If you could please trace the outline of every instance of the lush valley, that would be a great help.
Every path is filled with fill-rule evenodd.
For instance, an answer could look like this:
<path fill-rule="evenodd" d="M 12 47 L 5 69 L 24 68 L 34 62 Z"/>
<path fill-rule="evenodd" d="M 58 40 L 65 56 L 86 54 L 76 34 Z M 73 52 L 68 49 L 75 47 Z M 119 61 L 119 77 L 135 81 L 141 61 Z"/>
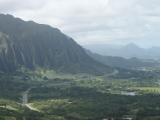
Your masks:
<path fill-rule="evenodd" d="M 117 79 L 107 78 L 103 76 L 93 76 L 86 74 L 73 74 L 75 75 L 58 73 L 52 70 L 42 70 L 40 69 L 35 71 L 29 71 L 27 70 L 19 75 L 16 73 L 9 77 L 7 75 L 3 75 L 3 79 L 11 81 L 14 81 L 17 87 L 11 82 L 7 84 L 1 83 L 1 88 L 4 87 L 6 91 L 2 91 L 1 92 L 0 106 L 6 104 L 7 107 L 1 106 L 0 109 L 2 111 L 0 114 L 2 120 L 7 116 L 11 116 L 9 119 L 13 118 L 18 120 L 24 117 L 28 120 L 64 120 L 96 120 L 109 119 L 113 118 L 118 120 L 124 118 L 128 117 L 139 120 L 156 120 L 160 119 L 159 113 L 160 111 L 160 100 L 159 96 L 160 92 L 159 85 L 160 81 L 156 79 L 145 80 Z M 29 102 L 24 107 L 22 104 L 22 95 L 28 88 L 32 88 L 28 94 L 28 98 Z M 5 92 L 5 96 L 3 93 Z"/>

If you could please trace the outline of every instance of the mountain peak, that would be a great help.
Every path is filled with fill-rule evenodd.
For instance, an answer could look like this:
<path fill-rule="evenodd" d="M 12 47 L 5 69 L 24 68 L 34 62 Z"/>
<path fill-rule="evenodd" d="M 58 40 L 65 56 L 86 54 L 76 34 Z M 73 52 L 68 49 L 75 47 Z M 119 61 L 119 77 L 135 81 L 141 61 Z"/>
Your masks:
<path fill-rule="evenodd" d="M 52 69 L 63 72 L 79 73 L 86 73 L 101 74 L 108 71 L 111 71 L 112 69 L 94 60 L 86 54 L 82 47 L 77 44 L 74 40 L 61 32 L 57 29 L 49 26 L 48 25 L 38 24 L 34 22 L 27 22 L 9 15 L 5 15 L 1 14 L 0 17 L 0 33 L 2 34 L 0 37 L 1 41 L 0 46 L 2 48 L 0 54 L 0 71 L 15 71 L 19 66 L 23 66 L 31 69 L 35 69 L 37 67 Z M 8 37 L 3 37 L 3 36 L 7 36 Z"/>
<path fill-rule="evenodd" d="M 133 43 L 130 43 L 126 45 L 123 47 L 128 48 L 136 48 L 140 49 L 140 48 L 137 44 Z"/>

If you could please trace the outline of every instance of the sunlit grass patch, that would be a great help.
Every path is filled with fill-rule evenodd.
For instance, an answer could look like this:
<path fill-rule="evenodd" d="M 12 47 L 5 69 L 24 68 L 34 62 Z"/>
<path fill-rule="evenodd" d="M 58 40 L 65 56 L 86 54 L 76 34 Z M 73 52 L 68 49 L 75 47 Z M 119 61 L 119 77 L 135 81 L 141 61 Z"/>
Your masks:
<path fill-rule="evenodd" d="M 150 94 L 160 94 L 160 87 L 135 87 L 134 89 L 139 91 L 140 92 Z"/>
<path fill-rule="evenodd" d="M 58 108 L 62 108 L 67 107 L 65 106 L 71 104 L 71 102 L 67 99 L 49 99 L 51 100 L 34 101 L 31 103 L 32 106 L 38 109 L 43 111 L 44 110 L 50 108 L 57 109 Z"/>

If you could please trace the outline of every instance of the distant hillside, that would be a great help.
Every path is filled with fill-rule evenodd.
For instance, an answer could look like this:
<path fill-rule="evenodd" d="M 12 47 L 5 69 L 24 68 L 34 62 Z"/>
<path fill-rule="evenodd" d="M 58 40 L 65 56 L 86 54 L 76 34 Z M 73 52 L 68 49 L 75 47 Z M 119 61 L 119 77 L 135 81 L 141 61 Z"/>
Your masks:
<path fill-rule="evenodd" d="M 160 47 L 156 47 L 148 48 L 149 49 L 142 48 L 137 45 L 133 43 L 131 43 L 124 46 L 120 45 L 113 45 L 105 44 L 101 45 L 103 44 L 86 45 L 85 44 L 84 48 L 88 49 L 93 52 L 96 53 L 106 56 L 112 56 L 128 58 L 132 58 L 134 57 L 142 59 L 160 59 Z"/>
<path fill-rule="evenodd" d="M 14 18 L 13 16 L 9 15 L 5 15 L 1 14 L 0 17 L 0 71 L 6 72 L 15 71 L 18 67 L 23 66 L 28 68 L 33 69 L 37 67 L 49 68 L 57 70 L 57 71 L 75 73 L 84 73 L 101 74 L 109 72 L 113 71 L 112 70 L 111 68 L 104 65 L 96 61 L 86 54 L 82 47 L 77 44 L 73 39 L 69 37 L 64 34 L 59 30 L 55 28 L 53 28 L 47 25 L 38 24 L 34 22 L 30 21 L 27 22 L 22 20 L 18 18 Z"/>
<path fill-rule="evenodd" d="M 91 51 L 87 51 L 88 55 L 89 55 L 96 60 L 104 64 L 112 67 L 116 67 L 126 69 L 138 69 L 146 67 L 155 67 L 160 66 L 160 63 L 158 61 L 152 60 L 144 60 L 136 58 L 131 58 L 127 59 L 125 58 L 119 57 L 105 56 L 90 52 Z"/>

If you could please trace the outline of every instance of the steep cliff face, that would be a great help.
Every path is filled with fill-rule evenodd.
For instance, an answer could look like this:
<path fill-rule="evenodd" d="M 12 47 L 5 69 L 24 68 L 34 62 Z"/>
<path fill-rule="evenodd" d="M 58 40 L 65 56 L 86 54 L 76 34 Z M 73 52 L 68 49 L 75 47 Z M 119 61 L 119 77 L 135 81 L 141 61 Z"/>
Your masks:
<path fill-rule="evenodd" d="M 41 67 L 54 69 L 58 71 L 76 73 L 78 72 L 83 73 L 94 73 L 100 74 L 113 71 L 112 70 L 112 69 L 94 60 L 86 54 L 84 50 L 71 38 L 62 33 L 61 31 L 55 28 L 53 28 L 47 25 L 38 24 L 30 21 L 31 22 L 26 22 L 20 19 L 14 17 L 10 15 L 5 15 L 1 14 L 0 17 L 0 70 L 3 71 L 15 71 L 19 66 L 23 66 L 28 68 L 33 69 L 37 67 Z"/>

